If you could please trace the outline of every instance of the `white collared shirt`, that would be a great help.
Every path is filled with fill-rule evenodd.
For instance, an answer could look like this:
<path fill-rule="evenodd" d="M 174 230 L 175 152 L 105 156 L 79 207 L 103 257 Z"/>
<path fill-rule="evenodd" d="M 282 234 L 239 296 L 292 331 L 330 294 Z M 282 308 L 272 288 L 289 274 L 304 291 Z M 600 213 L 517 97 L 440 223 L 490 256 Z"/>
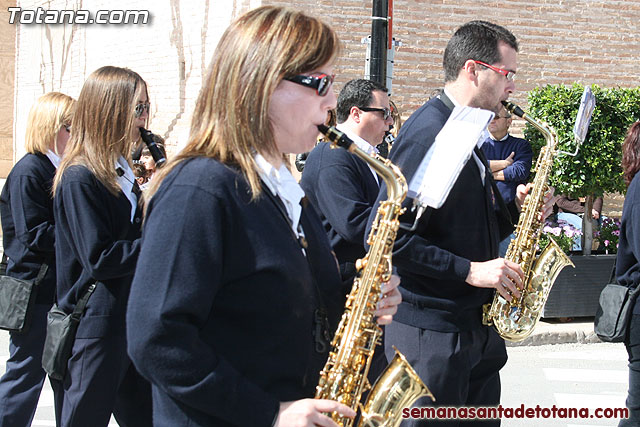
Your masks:
<path fill-rule="evenodd" d="M 124 194 L 131 203 L 131 223 L 133 221 L 137 207 L 137 196 L 133 193 L 133 189 L 135 178 L 133 171 L 124 157 L 120 156 L 118 160 L 117 159 L 116 170 L 121 169 L 124 173 L 122 176 L 118 175 L 117 177 L 117 181 L 121 188 Z"/>
<path fill-rule="evenodd" d="M 279 196 L 285 206 L 293 230 L 296 236 L 300 237 L 304 235 L 301 228 L 299 228 L 299 224 L 302 208 L 300 202 L 304 196 L 304 192 L 289 170 L 288 170 L 283 162 L 278 170 L 271 164 L 260 154 L 256 154 L 254 158 L 259 168 L 259 173 L 262 180 L 273 194 Z"/>
<path fill-rule="evenodd" d="M 504 137 L 499 140 L 495 139 L 490 133 L 489 136 L 493 141 L 500 142 L 504 141 L 509 137 L 509 133 L 507 133 Z"/>
<path fill-rule="evenodd" d="M 379 153 L 378 149 L 362 138 L 354 133 L 338 124 L 336 128 L 344 133 L 355 143 L 357 147 L 364 151 L 368 154 L 372 156 Z M 373 168 L 369 164 L 368 166 L 373 175 L 375 180 L 379 185 L 379 179 L 377 174 Z"/>
<path fill-rule="evenodd" d="M 59 167 L 61 160 L 61 158 L 51 150 L 48 150 L 45 154 L 49 159 L 53 165 L 56 169 Z"/>
<path fill-rule="evenodd" d="M 474 151 L 472 151 L 472 155 L 479 169 L 481 178 L 483 184 L 484 186 L 485 174 L 485 166 L 483 163 Z M 478 140 L 477 146 L 480 150 L 484 142 L 490 135 L 486 128 L 485 129 Z M 445 95 L 450 99 L 455 106 L 460 107 L 461 105 L 451 94 L 445 87 L 444 91 Z"/>

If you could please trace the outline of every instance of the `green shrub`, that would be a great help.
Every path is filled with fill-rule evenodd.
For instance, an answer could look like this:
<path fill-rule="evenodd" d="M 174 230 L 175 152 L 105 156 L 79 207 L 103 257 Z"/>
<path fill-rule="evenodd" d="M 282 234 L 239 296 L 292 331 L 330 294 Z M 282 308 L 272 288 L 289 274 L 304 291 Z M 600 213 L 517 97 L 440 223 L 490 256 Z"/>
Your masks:
<path fill-rule="evenodd" d="M 557 155 L 550 179 L 550 184 L 556 188 L 556 194 L 564 193 L 576 197 L 590 195 L 599 196 L 606 192 L 625 192 L 621 166 L 621 146 L 629 126 L 640 118 L 640 88 L 602 88 L 595 85 L 591 87 L 596 99 L 596 104 L 587 136 L 576 157 Z M 528 112 L 535 120 L 545 122 L 555 129 L 558 137 L 560 150 L 574 152 L 575 148 L 573 129 L 584 86 L 576 83 L 572 86 L 550 85 L 534 89 L 528 93 Z M 532 145 L 535 160 L 541 147 L 546 143 L 540 132 L 527 123 L 524 133 L 526 138 Z"/>

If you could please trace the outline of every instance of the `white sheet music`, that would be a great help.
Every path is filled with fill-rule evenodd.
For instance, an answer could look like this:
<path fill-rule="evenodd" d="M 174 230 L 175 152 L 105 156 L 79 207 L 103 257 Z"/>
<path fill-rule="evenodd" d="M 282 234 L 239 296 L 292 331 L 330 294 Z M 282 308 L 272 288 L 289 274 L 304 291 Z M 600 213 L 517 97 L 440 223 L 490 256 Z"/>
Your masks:
<path fill-rule="evenodd" d="M 436 208 L 440 208 L 448 196 L 462 169 L 470 157 L 475 146 L 484 139 L 486 126 L 493 119 L 494 113 L 490 111 L 471 107 L 455 107 L 451 115 L 425 156 L 409 184 L 409 196 L 417 199 L 417 203 Z"/>
<path fill-rule="evenodd" d="M 584 141 L 589 128 L 590 121 L 596 104 L 596 99 L 589 86 L 586 86 L 583 93 L 580 106 L 577 114 L 575 126 L 573 131 L 578 144 L 582 144 Z"/>

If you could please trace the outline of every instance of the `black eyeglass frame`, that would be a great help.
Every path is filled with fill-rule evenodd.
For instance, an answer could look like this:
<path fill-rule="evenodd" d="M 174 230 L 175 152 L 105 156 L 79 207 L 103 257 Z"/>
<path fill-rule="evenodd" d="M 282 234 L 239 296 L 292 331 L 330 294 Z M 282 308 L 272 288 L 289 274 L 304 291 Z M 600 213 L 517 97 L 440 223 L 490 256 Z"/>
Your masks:
<path fill-rule="evenodd" d="M 328 92 L 334 81 L 335 75 L 320 74 L 322 75 L 316 76 L 297 75 L 290 77 L 285 77 L 284 80 L 290 81 L 316 90 L 316 93 L 320 96 L 325 96 Z"/>
<path fill-rule="evenodd" d="M 361 110 L 367 112 L 373 112 L 378 111 L 383 113 L 383 120 L 388 120 L 392 115 L 392 110 L 390 109 L 385 108 L 369 107 L 357 107 Z"/>

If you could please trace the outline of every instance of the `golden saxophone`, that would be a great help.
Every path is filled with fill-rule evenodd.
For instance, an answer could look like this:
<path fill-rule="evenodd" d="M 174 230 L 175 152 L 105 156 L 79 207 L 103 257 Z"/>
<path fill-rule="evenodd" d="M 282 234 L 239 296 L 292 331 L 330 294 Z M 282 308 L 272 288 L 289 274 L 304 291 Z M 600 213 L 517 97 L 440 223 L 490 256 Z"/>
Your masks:
<path fill-rule="evenodd" d="M 516 237 L 510 243 L 505 258 L 519 264 L 524 272 L 524 289 L 520 298 L 514 298 L 509 302 L 496 292 L 492 304 L 485 305 L 483 322 L 488 325 L 493 324 L 500 336 L 507 340 L 517 342 L 526 338 L 534 331 L 553 284 L 561 270 L 568 265 L 575 266 L 553 239 L 537 259 L 536 252 L 543 224 L 539 219 L 543 206 L 543 198 L 548 189 L 548 180 L 557 151 L 557 137 L 553 129 L 533 119 L 515 104 L 503 100 L 504 107 L 511 113 L 524 119 L 544 135 L 547 144 L 541 149 L 535 168 L 535 176 L 532 187 L 524 202 L 517 227 L 514 233 Z"/>
<path fill-rule="evenodd" d="M 372 388 L 368 382 L 367 377 L 375 348 L 380 342 L 382 331 L 375 322 L 374 313 L 381 294 L 381 284 L 391 278 L 391 255 L 399 224 L 398 217 L 405 211 L 400 207 L 407 193 L 406 180 L 398 168 L 388 160 L 378 156 L 373 157 L 358 148 L 346 135 L 334 128 L 320 125 L 319 129 L 335 146 L 343 147 L 368 163 L 384 180 L 387 186 L 388 199 L 381 202 L 368 239 L 370 250 L 356 265 L 358 273 L 345 305 L 345 310 L 333 340 L 329 357 L 320 375 L 319 383 L 316 389 L 316 398 L 333 400 L 343 403 L 356 411 L 360 410 L 359 427 L 398 427 L 402 419 L 402 409 L 410 406 L 414 401 L 423 396 L 434 397 L 401 353 L 396 350 L 396 355 Z M 334 413 L 330 417 L 341 426 L 352 426 L 354 421 Z M 364 405 L 360 403 L 362 393 L 371 388 L 370 393 Z"/>

